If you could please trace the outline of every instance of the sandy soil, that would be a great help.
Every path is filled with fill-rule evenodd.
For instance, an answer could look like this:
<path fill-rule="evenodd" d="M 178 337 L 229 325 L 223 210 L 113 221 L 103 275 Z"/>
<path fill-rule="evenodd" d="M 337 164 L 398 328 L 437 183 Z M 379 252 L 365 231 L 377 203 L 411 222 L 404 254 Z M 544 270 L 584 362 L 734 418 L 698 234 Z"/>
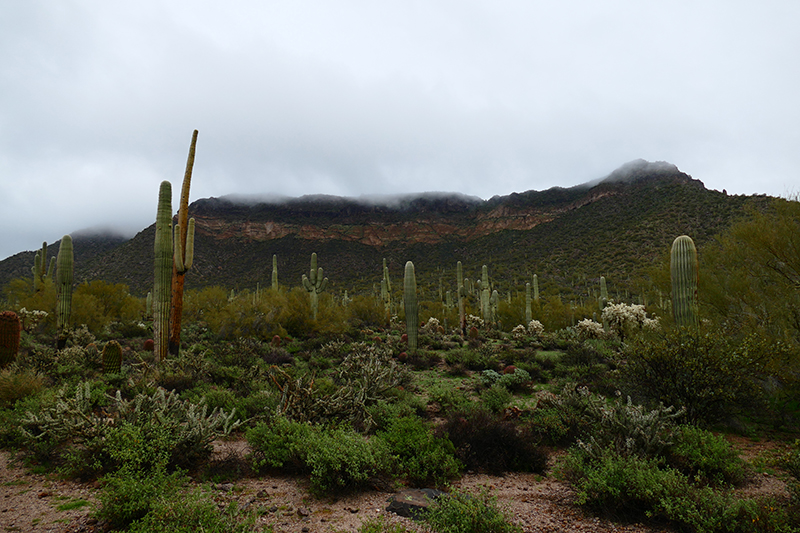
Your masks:
<path fill-rule="evenodd" d="M 411 530 L 422 533 L 424 528 L 410 520 L 384 511 L 394 493 L 387 487 L 376 487 L 372 490 L 328 499 L 317 499 L 311 496 L 304 481 L 289 477 L 261 476 L 241 478 L 235 482 L 213 485 L 215 499 L 222 507 L 235 500 L 244 509 L 261 509 L 257 531 L 266 530 L 270 524 L 276 533 L 331 533 L 356 532 L 364 520 L 382 515 L 393 523 L 401 523 Z M 0 531 L 41 532 L 100 532 L 106 529 L 90 516 L 97 503 L 95 496 L 99 485 L 60 480 L 53 476 L 34 474 L 27 471 L 6 452 L 0 452 Z M 477 474 L 467 474 L 453 486 L 477 493 L 485 486 L 496 496 L 501 507 L 527 532 L 646 533 L 671 532 L 667 527 L 652 527 L 641 524 L 622 524 L 591 516 L 573 504 L 573 493 L 566 484 L 550 476 L 543 477 L 532 474 L 510 474 L 500 477 Z M 740 490 L 748 496 L 767 494 L 786 497 L 785 483 L 773 474 L 757 474 L 751 482 Z M 241 461 L 247 452 L 247 443 L 237 441 L 216 443 L 215 455 L 220 463 Z M 738 438 L 733 441 L 744 457 L 749 460 L 769 452 L 775 445 Z"/>

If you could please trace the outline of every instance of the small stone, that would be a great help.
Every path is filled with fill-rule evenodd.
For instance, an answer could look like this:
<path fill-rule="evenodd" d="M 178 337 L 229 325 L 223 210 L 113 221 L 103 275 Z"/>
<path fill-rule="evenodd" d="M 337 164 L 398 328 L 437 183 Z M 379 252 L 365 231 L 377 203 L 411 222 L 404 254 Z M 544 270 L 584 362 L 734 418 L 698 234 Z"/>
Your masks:
<path fill-rule="evenodd" d="M 307 527 L 303 527 L 301 531 L 304 533 L 307 533 L 311 530 Z"/>
<path fill-rule="evenodd" d="M 51 492 L 47 491 L 43 491 L 38 494 L 39 499 L 40 498 L 43 498 L 51 496 Z"/>
<path fill-rule="evenodd" d="M 311 513 L 309 509 L 304 508 L 300 508 L 297 510 L 297 514 L 302 517 L 305 517 L 310 516 Z"/>
<path fill-rule="evenodd" d="M 269 496 L 269 495 L 266 490 L 261 490 L 256 494 L 257 498 L 263 499 L 267 499 Z"/>
<path fill-rule="evenodd" d="M 269 510 L 270 513 L 274 513 L 277 512 L 278 508 L 278 507 L 274 505 L 270 507 Z"/>

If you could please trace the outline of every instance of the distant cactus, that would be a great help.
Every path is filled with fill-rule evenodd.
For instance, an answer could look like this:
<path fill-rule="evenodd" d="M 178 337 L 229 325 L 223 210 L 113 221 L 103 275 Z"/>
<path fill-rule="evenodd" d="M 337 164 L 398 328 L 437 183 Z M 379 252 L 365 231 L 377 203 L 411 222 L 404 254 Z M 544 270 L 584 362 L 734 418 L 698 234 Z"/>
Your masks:
<path fill-rule="evenodd" d="M 273 291 L 278 291 L 278 272 L 277 259 L 277 255 L 274 254 L 272 258 L 272 268 L 271 287 Z"/>
<path fill-rule="evenodd" d="M 69 333 L 69 326 L 71 314 L 73 275 L 73 263 L 74 263 L 72 239 L 70 235 L 64 235 L 61 240 L 59 251 L 57 258 L 56 276 L 57 286 L 57 307 L 56 311 L 58 340 L 57 345 L 58 349 L 62 349 L 66 345 L 66 341 Z"/>
<path fill-rule="evenodd" d="M 533 276 L 533 293 L 534 301 L 538 302 L 539 300 L 539 292 L 538 277 L 535 273 Z"/>
<path fill-rule="evenodd" d="M 153 304 L 152 291 L 148 291 L 145 301 L 145 316 L 147 319 L 151 319 L 153 315 Z"/>
<path fill-rule="evenodd" d="M 484 264 L 482 267 L 481 288 L 480 299 L 482 316 L 483 320 L 487 323 L 491 322 L 490 297 L 491 297 L 488 273 L 488 267 Z"/>
<path fill-rule="evenodd" d="M 102 352 L 103 374 L 117 374 L 121 371 L 122 355 L 122 349 L 119 343 L 115 340 L 111 340 L 105 344 Z"/>
<path fill-rule="evenodd" d="M 699 323 L 697 293 L 699 274 L 697 252 L 693 240 L 689 237 L 685 235 L 676 238 L 672 244 L 670 262 L 670 266 L 672 286 L 672 299 L 673 315 L 676 325 L 684 327 L 697 327 Z"/>
<path fill-rule="evenodd" d="M 317 257 L 316 253 L 312 253 L 311 260 L 310 276 L 303 275 L 302 279 L 302 283 L 305 289 L 309 292 L 313 319 L 316 320 L 318 312 L 318 295 L 326 289 L 328 283 L 328 279 L 323 277 L 323 269 L 317 266 Z"/>
<path fill-rule="evenodd" d="M 600 278 L 600 288 L 599 309 L 602 311 L 608 302 L 608 294 L 606 282 L 605 278 L 602 275 Z"/>
<path fill-rule="evenodd" d="M 498 291 L 494 290 L 491 295 L 489 300 L 490 312 L 490 316 L 492 324 L 497 328 L 498 316 L 498 312 L 500 297 Z"/>
<path fill-rule="evenodd" d="M 0 314 L 0 368 L 4 368 L 15 361 L 19 350 L 21 326 L 19 318 L 13 311 L 5 311 Z"/>
<path fill-rule="evenodd" d="M 408 261 L 405 266 L 404 285 L 404 303 L 409 352 L 413 353 L 416 351 L 418 338 L 418 310 L 416 288 L 415 270 L 412 262 Z"/>
<path fill-rule="evenodd" d="M 172 191 L 170 182 L 164 180 L 160 186 L 155 235 L 154 252 L 154 288 L 152 292 L 153 306 L 153 331 L 155 363 L 158 364 L 167 357 L 169 345 L 169 326 L 171 291 L 171 284 L 173 263 L 172 222 L 172 210 L 171 203 Z"/>
<path fill-rule="evenodd" d="M 526 307 L 525 311 L 526 323 L 529 323 L 532 319 L 532 312 L 531 289 L 531 285 L 528 281 L 526 284 L 526 294 L 525 299 Z"/>
<path fill-rule="evenodd" d="M 33 286 L 34 292 L 38 292 L 44 289 L 46 280 L 52 280 L 55 262 L 55 258 L 51 258 L 48 269 L 47 262 L 47 243 L 43 241 L 41 250 L 36 252 L 32 269 L 33 279 Z"/>
<path fill-rule="evenodd" d="M 458 260 L 457 265 L 457 284 L 458 296 L 459 318 L 459 330 L 461 333 L 462 337 L 466 335 L 466 321 L 465 306 L 466 290 L 463 277 L 462 263 Z"/>
<path fill-rule="evenodd" d="M 389 271 L 387 265 L 385 257 L 383 260 L 383 276 L 381 282 L 381 300 L 383 301 L 384 305 L 386 324 L 389 325 L 391 318 L 391 283 L 389 275 Z"/>

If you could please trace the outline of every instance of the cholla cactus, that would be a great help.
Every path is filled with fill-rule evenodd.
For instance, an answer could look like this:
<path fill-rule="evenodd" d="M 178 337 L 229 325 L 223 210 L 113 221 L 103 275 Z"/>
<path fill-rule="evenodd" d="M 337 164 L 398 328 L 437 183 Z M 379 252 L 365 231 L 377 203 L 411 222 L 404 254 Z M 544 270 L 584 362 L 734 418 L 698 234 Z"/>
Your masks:
<path fill-rule="evenodd" d="M 524 325 L 520 324 L 512 328 L 511 334 L 513 339 L 519 341 L 523 340 L 527 335 L 527 329 Z"/>
<path fill-rule="evenodd" d="M 30 311 L 23 307 L 19 310 L 18 315 L 21 320 L 23 331 L 30 332 L 35 330 L 39 323 L 47 318 L 50 314 L 42 310 L 30 310 Z"/>
<path fill-rule="evenodd" d="M 603 325 L 591 319 L 585 319 L 578 322 L 575 327 L 575 330 L 580 340 L 593 339 L 602 339 L 606 337 L 606 333 L 603 327 Z"/>
<path fill-rule="evenodd" d="M 631 329 L 654 328 L 658 326 L 658 319 L 652 319 L 647 317 L 645 307 L 637 304 L 626 304 L 622 303 L 616 304 L 610 302 L 602 311 L 602 319 L 610 331 L 616 334 L 623 341 L 626 335 Z"/>
<path fill-rule="evenodd" d="M 533 319 L 528 324 L 528 331 L 529 335 L 539 338 L 543 334 L 545 329 L 543 325 L 540 321 Z"/>
<path fill-rule="evenodd" d="M 437 318 L 430 317 L 426 323 L 422 328 L 424 334 L 433 336 L 439 334 L 440 322 Z"/>
<path fill-rule="evenodd" d="M 469 314 L 466 318 L 466 323 L 468 329 L 474 328 L 481 329 L 485 327 L 485 321 L 480 317 L 473 315 Z"/>

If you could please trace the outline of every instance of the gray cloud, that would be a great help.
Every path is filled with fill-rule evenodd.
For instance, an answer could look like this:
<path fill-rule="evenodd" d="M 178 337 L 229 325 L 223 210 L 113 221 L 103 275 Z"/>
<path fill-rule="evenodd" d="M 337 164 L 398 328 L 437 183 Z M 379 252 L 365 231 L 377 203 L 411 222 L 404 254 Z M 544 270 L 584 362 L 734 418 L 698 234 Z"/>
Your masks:
<path fill-rule="evenodd" d="M 736 193 L 788 194 L 797 191 L 800 69 L 795 58 L 800 39 L 794 27 L 800 6 L 791 0 L 759 2 L 675 2 L 652 5 L 631 0 L 542 2 L 343 2 L 265 3 L 244 0 L 223 5 L 208 1 L 110 3 L 93 0 L 21 2 L 5 7 L 0 29 L 0 221 L 14 230 L 0 242 L 2 258 L 86 226 L 103 225 L 134 231 L 153 222 L 159 181 L 180 182 L 192 129 L 200 129 L 192 198 L 252 193 L 297 196 L 305 194 L 374 195 L 450 190 L 485 198 L 510 192 L 573 185 L 602 177 L 625 162 L 639 158 L 668 161 L 714 188 Z"/>

